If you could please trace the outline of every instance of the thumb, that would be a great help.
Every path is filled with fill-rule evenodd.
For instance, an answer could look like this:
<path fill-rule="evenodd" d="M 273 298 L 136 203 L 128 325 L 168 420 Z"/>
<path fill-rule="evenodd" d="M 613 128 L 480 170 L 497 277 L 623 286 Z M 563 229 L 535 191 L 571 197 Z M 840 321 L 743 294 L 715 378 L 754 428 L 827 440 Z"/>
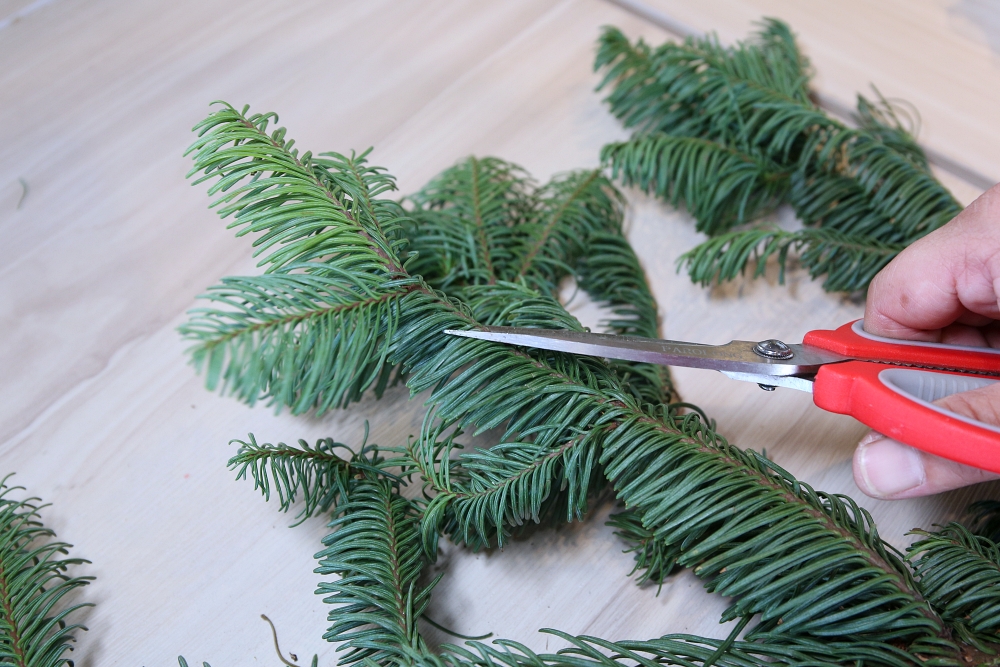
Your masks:
<path fill-rule="evenodd" d="M 872 431 L 862 439 L 854 455 L 853 468 L 856 484 L 868 496 L 883 499 L 898 499 L 929 495 L 989 480 L 1000 479 L 1000 475 L 938 457 L 910 447 Z M 988 424 L 1000 425 L 1000 382 L 978 389 L 946 397 L 934 403 L 952 411 Z"/>

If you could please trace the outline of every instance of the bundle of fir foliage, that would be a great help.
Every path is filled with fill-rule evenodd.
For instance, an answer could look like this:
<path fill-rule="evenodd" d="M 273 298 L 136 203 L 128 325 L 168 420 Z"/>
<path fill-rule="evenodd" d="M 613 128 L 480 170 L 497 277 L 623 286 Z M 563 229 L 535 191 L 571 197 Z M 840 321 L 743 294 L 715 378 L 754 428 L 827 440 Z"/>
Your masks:
<path fill-rule="evenodd" d="M 463 160 L 402 203 L 386 197 L 393 179 L 360 155 L 300 153 L 273 123 L 277 117 L 223 106 L 196 127 L 198 138 L 190 149 L 196 183 L 209 182 L 216 210 L 240 235 L 253 233 L 263 275 L 227 278 L 207 292 L 182 332 L 192 343 L 192 358 L 212 389 L 298 413 L 341 407 L 400 378 L 428 409 L 420 434 L 384 450 L 361 443 L 352 450 L 329 440 L 295 446 L 244 441 L 229 466 L 287 509 L 302 500 L 300 519 L 319 514 L 332 517 L 317 571 L 332 576 L 318 591 L 332 607 L 327 637 L 344 651 L 340 664 L 560 667 L 647 665 L 953 665 L 996 659 L 999 557 L 995 549 L 957 524 L 926 536 L 905 557 L 880 539 L 870 515 L 849 498 L 814 490 L 765 458 L 729 444 L 697 409 L 674 402 L 669 378 L 662 369 L 448 336 L 442 331 L 496 325 L 582 329 L 555 298 L 559 281 L 572 275 L 589 295 L 614 310 L 610 331 L 656 336 L 656 306 L 635 255 L 622 235 L 622 197 L 599 171 L 569 172 L 539 187 L 518 167 L 494 158 Z M 635 555 L 640 578 L 659 582 L 676 567 L 691 567 L 709 590 L 733 600 L 721 620 L 740 619 L 727 641 L 672 634 L 648 641 L 613 641 L 558 633 L 571 647 L 554 654 L 537 654 L 511 640 L 430 648 L 418 630 L 435 582 L 421 583 L 442 536 L 473 549 L 500 547 L 528 522 L 581 519 L 598 493 L 613 493 L 623 508 L 613 522 Z M 464 433 L 499 429 L 500 443 L 489 448 L 463 448 Z M 414 483 L 421 492 L 403 494 Z"/>
<path fill-rule="evenodd" d="M 75 630 L 84 629 L 76 620 L 83 609 L 91 604 L 77 602 L 74 592 L 93 579 L 88 576 L 71 576 L 70 569 L 89 561 L 67 556 L 70 545 L 55 540 L 55 533 L 42 525 L 39 512 L 42 507 L 37 498 L 13 499 L 24 488 L 8 486 L 9 476 L 0 480 L 0 665 L 19 667 L 57 667 L 74 665 L 67 655 L 72 649 Z"/>
<path fill-rule="evenodd" d="M 623 198 L 599 171 L 569 173 L 539 187 L 522 169 L 500 160 L 470 158 L 449 169 L 403 203 L 387 197 L 394 180 L 360 155 L 298 153 L 273 114 L 252 114 L 224 105 L 196 127 L 193 176 L 211 183 L 214 205 L 240 234 L 254 234 L 263 275 L 224 278 L 182 329 L 210 388 L 299 413 L 343 407 L 398 380 L 429 396 L 422 432 L 403 445 L 346 447 L 329 439 L 292 446 L 243 441 L 229 466 L 286 509 L 301 507 L 300 520 L 321 514 L 331 519 L 318 570 L 333 577 L 318 590 L 332 607 L 326 638 L 341 645 L 343 664 L 461 667 L 625 667 L 633 665 L 933 665 L 1000 664 L 1000 504 L 975 506 L 970 529 L 956 523 L 921 535 L 904 556 L 882 541 L 870 516 L 849 498 L 814 490 L 770 461 L 726 442 L 698 409 L 678 402 L 664 368 L 513 348 L 441 333 L 496 324 L 581 329 L 555 298 L 557 285 L 568 275 L 615 316 L 605 325 L 613 332 L 655 337 L 658 311 L 635 255 L 621 233 Z M 616 175 L 687 206 L 704 230 L 720 235 L 687 256 L 695 280 L 732 277 L 746 264 L 800 249 L 803 263 L 831 289 L 858 290 L 898 250 L 958 212 L 954 200 L 929 176 L 923 156 L 887 106 L 860 102 L 861 128 L 846 128 L 825 116 L 808 101 L 806 65 L 784 25 L 770 21 L 754 42 L 726 50 L 710 39 L 650 49 L 609 30 L 603 36 L 597 64 L 607 68 L 613 111 L 642 132 L 604 152 Z M 475 549 L 500 547 L 528 523 L 580 519 L 601 492 L 614 494 L 622 508 L 611 520 L 635 558 L 637 579 L 659 583 L 677 567 L 691 567 L 708 589 L 734 600 L 720 620 L 740 620 L 726 641 L 682 635 L 619 642 L 549 630 L 570 648 L 541 655 L 510 639 L 429 648 L 419 628 L 436 581 L 422 583 L 442 536 Z M 89 578 L 69 576 L 76 559 L 39 523 L 35 501 L 12 501 L 0 489 L 0 665 L 56 667 L 65 663 L 79 607 L 62 598 Z M 808 226 L 800 232 L 738 228 L 787 200 Z M 503 435 L 494 447 L 465 449 L 464 434 L 494 429 Z"/>
<path fill-rule="evenodd" d="M 710 239 L 681 257 L 692 280 L 704 284 L 732 279 L 744 271 L 760 277 L 771 257 L 784 269 L 791 253 L 828 291 L 860 291 L 901 249 L 953 218 L 962 207 L 931 174 L 926 157 L 914 139 L 915 118 L 880 97 L 874 102 L 858 96 L 856 127 L 833 119 L 814 103 L 809 90 L 810 67 L 785 23 L 768 19 L 749 41 L 724 48 L 714 36 L 665 43 L 654 49 L 641 40 L 631 43 L 618 29 L 608 27 L 600 38 L 595 67 L 605 73 L 601 87 L 610 89 L 607 101 L 613 114 L 636 133 L 627 141 L 606 145 L 601 154 L 615 176 L 675 205 L 683 204 Z M 792 232 L 760 221 L 783 204 L 789 204 L 804 226 Z"/>
<path fill-rule="evenodd" d="M 443 330 L 497 324 L 581 328 L 555 298 L 557 284 L 568 275 L 614 313 L 609 330 L 643 336 L 656 336 L 656 307 L 635 256 L 621 234 L 622 197 L 599 171 L 568 173 L 539 188 L 520 168 L 500 160 L 470 158 L 445 172 L 403 204 L 386 197 L 393 179 L 360 156 L 299 154 L 282 130 L 269 130 L 274 117 L 223 107 L 197 126 L 193 174 L 211 182 L 217 210 L 242 234 L 256 233 L 263 275 L 226 278 L 205 295 L 207 302 L 182 329 L 209 384 L 251 403 L 261 400 L 296 413 L 342 407 L 401 378 L 413 392 L 429 392 L 427 417 L 419 437 L 382 450 L 362 444 L 353 450 L 329 440 L 290 446 L 244 441 L 229 465 L 287 510 L 297 503 L 301 519 L 326 514 L 332 529 L 320 554 L 320 571 L 334 577 L 318 590 L 332 606 L 326 639 L 340 643 L 343 664 L 541 667 L 625 667 L 629 665 L 943 665 L 1000 663 L 1000 555 L 994 542 L 1000 515 L 996 502 L 974 507 L 973 532 L 957 523 L 922 535 L 904 557 L 880 539 L 870 516 L 848 498 L 815 491 L 761 456 L 728 444 L 695 407 L 677 404 L 665 369 L 514 348 L 441 334 Z M 611 520 L 634 555 L 639 580 L 661 583 L 676 567 L 691 567 L 709 589 L 734 600 L 721 620 L 740 619 L 727 641 L 673 634 L 647 641 L 616 641 L 545 630 L 564 639 L 569 649 L 540 655 L 509 639 L 429 648 L 419 630 L 435 582 L 421 584 L 442 535 L 475 549 L 499 547 L 528 522 L 582 519 L 597 494 L 613 492 L 623 509 Z M 69 573 L 78 563 L 39 521 L 35 501 L 12 501 L 5 486 L 0 493 L 0 665 L 55 667 L 65 664 L 79 608 L 63 597 L 89 580 Z M 485 449 L 462 449 L 464 431 L 502 430 L 501 444 Z M 422 486 L 416 499 L 402 492 L 413 482 Z"/>

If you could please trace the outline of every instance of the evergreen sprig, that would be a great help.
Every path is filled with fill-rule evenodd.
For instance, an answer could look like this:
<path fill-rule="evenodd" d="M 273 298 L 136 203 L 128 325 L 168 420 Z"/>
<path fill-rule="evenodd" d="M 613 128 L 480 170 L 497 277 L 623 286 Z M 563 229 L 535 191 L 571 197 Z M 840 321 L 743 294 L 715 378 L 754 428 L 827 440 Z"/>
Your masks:
<path fill-rule="evenodd" d="M 393 481 L 366 473 L 349 482 L 342 500 L 337 506 L 330 526 L 335 530 L 323 540 L 325 549 L 315 555 L 319 561 L 316 573 L 337 575 L 338 579 L 321 583 L 317 591 L 333 607 L 329 616 L 332 625 L 324 636 L 327 640 L 340 643 L 339 649 L 348 651 L 338 664 L 410 664 L 415 656 L 428 652 L 426 644 L 417 630 L 416 624 L 430 600 L 430 593 L 438 579 L 422 586 L 417 581 L 425 564 L 420 543 L 418 516 L 412 504 L 400 495 Z"/>
<path fill-rule="evenodd" d="M 54 540 L 55 533 L 41 523 L 37 498 L 14 500 L 9 495 L 23 488 L 8 486 L 7 477 L 0 481 L 0 665 L 19 667 L 58 667 L 73 663 L 65 654 L 72 649 L 76 632 L 87 629 L 76 621 L 80 609 L 93 605 L 63 600 L 66 596 L 94 579 L 89 576 L 74 576 L 69 573 L 73 567 L 90 562 L 80 558 L 66 556 L 71 545 Z"/>
<path fill-rule="evenodd" d="M 367 166 L 364 155 L 349 157 L 333 153 L 317 158 L 308 153 L 300 155 L 281 128 L 267 133 L 274 114 L 245 114 L 226 106 L 194 128 L 200 137 L 188 151 L 194 158 L 195 183 L 215 179 L 209 190 L 221 218 L 233 217 L 230 227 L 239 228 L 238 234 L 260 233 L 254 244 L 267 272 L 262 276 L 228 278 L 204 295 L 212 306 L 197 310 L 181 330 L 194 344 L 191 351 L 194 364 L 204 370 L 209 387 L 219 386 L 252 405 L 259 398 L 297 413 L 345 406 L 373 385 L 379 394 L 390 380 L 392 369 L 385 365 L 386 344 L 393 337 L 399 305 L 418 285 L 401 270 L 399 228 L 406 214 L 397 202 L 376 196 L 394 188 L 394 181 L 380 169 Z M 348 341 L 345 330 L 358 334 Z"/>
<path fill-rule="evenodd" d="M 668 576 L 678 569 L 677 560 L 681 552 L 679 545 L 667 543 L 664 539 L 657 539 L 656 533 L 642 524 L 642 514 L 634 510 L 624 509 L 612 515 L 607 524 L 616 529 L 615 534 L 627 543 L 626 553 L 634 553 L 634 566 L 629 576 L 637 574 L 636 581 L 640 585 L 650 582 L 657 584 L 659 590 Z"/>
<path fill-rule="evenodd" d="M 750 273 L 755 278 L 765 274 L 770 259 L 776 258 L 779 269 L 779 281 L 783 283 L 789 253 L 794 253 L 813 279 L 823 278 L 823 286 L 825 290 L 851 292 L 863 289 L 891 258 L 904 248 L 904 244 L 888 244 L 873 238 L 846 234 L 829 229 L 812 228 L 790 231 L 765 227 L 755 229 L 727 232 L 710 239 L 680 258 L 686 264 L 692 280 L 703 285 L 732 280 L 742 273 Z"/>
<path fill-rule="evenodd" d="M 913 531 L 923 537 L 908 549 L 908 558 L 913 565 L 915 575 L 924 594 L 945 620 L 958 629 L 966 640 L 972 635 L 981 641 L 1000 643 L 1000 546 L 985 537 L 977 536 L 960 524 L 953 522 L 936 532 Z"/>
<path fill-rule="evenodd" d="M 618 29 L 607 28 L 600 40 L 595 66 L 606 73 L 599 87 L 611 89 L 606 99 L 613 114 L 637 133 L 629 140 L 606 145 L 601 154 L 614 175 L 689 211 L 703 233 L 726 235 L 699 245 L 681 258 L 696 282 L 729 280 L 745 268 L 760 276 L 762 263 L 773 257 L 784 270 L 791 249 L 814 278 L 826 273 L 825 290 L 852 291 L 864 289 L 876 272 L 904 247 L 953 218 L 962 207 L 930 173 L 926 159 L 896 107 L 879 95 L 876 102 L 859 97 L 856 128 L 828 116 L 809 99 L 809 67 L 786 24 L 768 19 L 749 41 L 723 48 L 714 36 L 651 47 L 640 40 L 633 45 Z M 768 233 L 754 227 L 736 230 L 772 212 L 781 202 L 790 204 L 806 228 L 800 232 Z"/>
<path fill-rule="evenodd" d="M 683 203 L 697 222 L 696 229 L 711 235 L 727 230 L 736 225 L 745 223 L 774 210 L 787 194 L 790 173 L 764 156 L 744 152 L 721 143 L 700 137 L 678 136 L 658 132 L 639 136 L 627 141 L 606 145 L 602 150 L 601 159 L 610 164 L 612 174 L 628 186 L 636 186 L 677 206 Z"/>
<path fill-rule="evenodd" d="M 348 446 L 327 438 L 318 440 L 314 446 L 300 439 L 296 448 L 279 442 L 276 446 L 269 443 L 258 444 L 253 434 L 248 434 L 249 441 L 233 440 L 241 446 L 228 463 L 228 467 L 237 472 L 236 479 L 246 479 L 249 474 L 265 499 L 270 500 L 272 488 L 278 496 L 281 511 L 286 512 L 301 498 L 303 506 L 297 518 L 299 523 L 319 513 L 327 513 L 346 493 L 349 477 L 369 468 L 367 455 L 370 451 L 376 466 L 379 461 L 376 448 L 363 442 L 359 454 L 355 454 Z M 337 449 L 344 450 L 346 457 L 337 456 Z"/>
<path fill-rule="evenodd" d="M 365 501 L 335 505 L 339 522 L 351 527 L 355 512 L 366 537 L 357 544 L 339 527 L 329 572 L 352 572 L 337 591 L 350 601 L 331 612 L 332 637 L 351 641 L 352 656 L 396 663 L 505 662 L 540 664 L 569 657 L 539 658 L 500 641 L 503 650 L 475 648 L 476 653 L 425 654 L 412 630 L 427 588 L 412 588 L 421 564 L 434 558 L 441 533 L 475 547 L 502 545 L 519 525 L 558 513 L 571 520 L 583 517 L 595 492 L 610 487 L 654 543 L 646 546 L 695 571 L 710 589 L 734 599 L 723 619 L 756 620 L 744 644 L 693 641 L 696 648 L 661 649 L 670 660 L 782 660 L 781 654 L 809 657 L 805 663 L 954 664 L 959 656 L 948 625 L 925 600 L 902 559 L 880 540 L 870 516 L 850 499 L 813 490 L 768 460 L 730 445 L 698 411 L 644 402 L 653 377 L 593 359 L 443 335 L 443 331 L 499 324 L 580 330 L 580 326 L 553 297 L 557 283 L 570 274 L 624 314 L 622 325 L 646 332 L 656 330 L 653 298 L 628 308 L 624 294 L 650 294 L 637 262 L 618 263 L 610 258 L 627 256 L 621 236 L 621 209 L 611 184 L 591 171 L 556 179 L 551 187 L 535 188 L 519 169 L 493 160 L 465 160 L 409 200 L 407 220 L 371 195 L 388 178 L 359 160 L 342 163 L 357 172 L 379 174 L 379 181 L 361 179 L 353 193 L 335 185 L 343 176 L 330 166 L 322 179 L 307 170 L 292 174 L 287 144 L 277 159 L 258 154 L 227 161 L 198 153 L 213 175 L 235 189 L 238 175 L 267 182 L 279 173 L 292 192 L 307 192 L 317 182 L 335 212 L 362 202 L 373 215 L 341 253 L 332 245 L 315 264 L 349 262 L 345 255 L 382 249 L 353 280 L 383 291 L 404 283 L 410 290 L 372 328 L 384 333 L 374 348 L 367 330 L 340 329 L 338 343 L 351 361 L 339 373 L 376 364 L 401 369 L 412 392 L 430 391 L 422 432 L 382 465 L 363 470 Z M 294 256 L 326 230 L 280 188 L 272 191 L 279 204 L 242 184 L 228 205 L 245 209 L 243 197 L 258 207 L 245 214 L 254 225 L 256 212 L 289 207 L 282 224 L 292 231 L 300 215 L 313 234 L 295 237 L 281 251 Z M 259 118 L 225 107 L 199 143 L 221 152 L 255 141 L 277 151 L 262 128 L 251 138 L 246 128 L 260 126 Z M 398 480 L 376 472 L 392 465 L 421 480 L 424 492 L 414 502 L 401 498 Z M 488 448 L 462 447 L 462 433 L 500 430 L 500 445 Z M 290 338 L 267 354 L 291 359 L 313 340 Z M 213 307 L 195 317 L 226 319 L 227 311 Z M 613 248 L 607 262 L 593 253 L 597 248 Z M 409 271 L 426 266 L 427 278 Z M 184 329 L 201 346 L 199 333 Z M 405 571 L 385 566 L 406 562 Z M 280 406 L 284 394 L 270 394 Z"/>

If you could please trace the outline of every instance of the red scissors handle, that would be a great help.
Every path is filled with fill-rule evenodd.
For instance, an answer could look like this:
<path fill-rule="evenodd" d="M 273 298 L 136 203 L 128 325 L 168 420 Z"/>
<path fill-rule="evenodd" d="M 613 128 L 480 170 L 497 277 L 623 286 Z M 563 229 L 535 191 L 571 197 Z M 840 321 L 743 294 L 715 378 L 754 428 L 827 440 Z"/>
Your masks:
<path fill-rule="evenodd" d="M 873 429 L 901 442 L 938 456 L 1000 474 L 1000 428 L 980 422 L 937 406 L 931 402 L 947 395 L 978 388 L 999 381 L 970 375 L 887 366 L 870 362 L 850 361 L 822 367 L 817 374 L 813 392 L 815 405 L 828 411 L 849 415 Z"/>
<path fill-rule="evenodd" d="M 1000 349 L 960 346 L 893 339 L 871 334 L 863 330 L 863 320 L 859 320 L 832 330 L 818 330 L 807 333 L 802 343 L 856 359 L 888 363 L 905 364 L 958 371 L 1000 374 Z"/>
<path fill-rule="evenodd" d="M 896 440 L 938 456 L 1000 474 L 1000 428 L 950 411 L 932 403 L 948 395 L 979 388 L 998 382 L 1000 378 L 971 375 L 967 372 L 1000 374 L 1000 350 L 903 341 L 873 336 L 863 331 L 860 320 L 833 331 L 814 331 L 806 335 L 803 343 L 851 357 L 881 362 L 851 361 L 823 366 L 816 375 L 813 392 L 815 405 L 829 411 L 852 416 L 871 428 Z M 945 371 L 887 366 L 885 362 L 953 369 Z"/>

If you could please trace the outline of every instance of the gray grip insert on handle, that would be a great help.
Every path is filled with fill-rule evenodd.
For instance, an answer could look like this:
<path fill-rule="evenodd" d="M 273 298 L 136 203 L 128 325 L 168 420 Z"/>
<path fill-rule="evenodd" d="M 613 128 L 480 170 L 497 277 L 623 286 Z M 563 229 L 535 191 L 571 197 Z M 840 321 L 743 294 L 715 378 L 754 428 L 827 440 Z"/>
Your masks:
<path fill-rule="evenodd" d="M 974 390 L 1000 382 L 1000 380 L 973 376 L 951 374 L 907 368 L 891 368 L 879 372 L 879 378 L 883 384 L 899 394 L 903 395 L 920 404 L 937 412 L 984 429 L 1000 433 L 1000 427 L 985 423 L 933 404 L 937 400 L 953 394 Z"/>

